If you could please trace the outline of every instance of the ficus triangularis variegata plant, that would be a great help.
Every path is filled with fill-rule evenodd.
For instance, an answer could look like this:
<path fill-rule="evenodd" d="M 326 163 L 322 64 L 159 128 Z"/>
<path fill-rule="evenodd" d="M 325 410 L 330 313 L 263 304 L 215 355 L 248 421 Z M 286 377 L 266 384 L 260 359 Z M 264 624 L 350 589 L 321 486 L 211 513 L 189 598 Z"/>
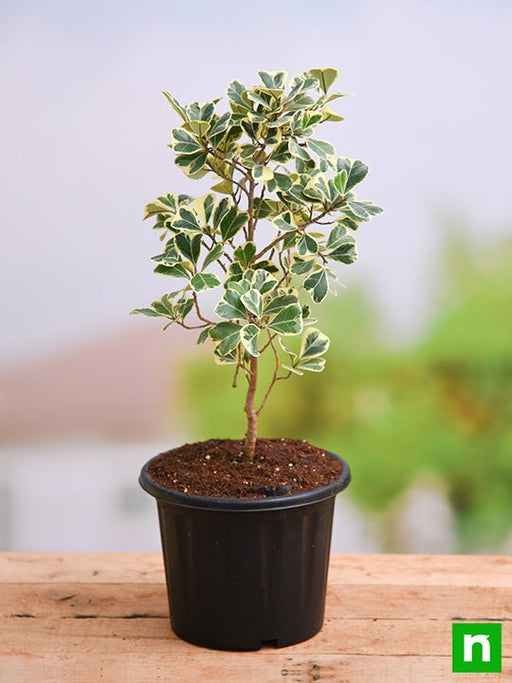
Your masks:
<path fill-rule="evenodd" d="M 247 430 L 244 443 L 244 459 L 250 463 L 254 457 L 258 418 L 275 383 L 292 375 L 323 371 L 329 340 L 317 327 L 309 306 L 323 302 L 336 278 L 330 266 L 335 263 L 351 264 L 357 257 L 355 230 L 383 210 L 371 202 L 356 198 L 355 187 L 367 176 L 368 166 L 360 161 L 338 156 L 332 144 L 316 137 L 316 127 L 324 122 L 344 120 L 330 109 L 330 103 L 343 95 L 328 92 L 337 75 L 336 69 L 313 69 L 288 80 L 285 72 L 259 72 L 261 83 L 249 89 L 235 79 L 227 88 L 228 111 L 216 112 L 218 101 L 181 105 L 171 94 L 163 93 L 183 123 L 170 131 L 176 164 L 190 179 L 213 177 L 211 192 L 199 197 L 169 193 L 146 205 L 144 218 L 153 218 L 165 248 L 155 258 L 155 272 L 171 277 L 177 284 L 152 305 L 132 312 L 167 319 L 166 328 L 172 324 L 200 331 L 198 342 L 213 341 L 216 362 L 234 365 L 234 387 L 241 373 L 247 380 L 246 402 Z M 264 352 L 274 356 L 274 373 L 257 406 L 258 362 Z M 215 289 L 219 297 L 212 316 L 200 308 L 201 295 Z M 301 335 L 300 342 L 290 349 L 289 338 Z"/>

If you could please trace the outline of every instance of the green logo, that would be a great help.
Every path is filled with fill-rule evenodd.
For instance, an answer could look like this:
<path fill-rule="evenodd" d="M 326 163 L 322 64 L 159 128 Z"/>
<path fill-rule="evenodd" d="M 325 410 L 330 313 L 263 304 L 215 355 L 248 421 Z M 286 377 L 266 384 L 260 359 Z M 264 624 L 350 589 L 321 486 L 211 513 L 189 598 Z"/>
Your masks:
<path fill-rule="evenodd" d="M 502 673 L 502 623 L 452 623 L 452 672 L 487 672 Z"/>

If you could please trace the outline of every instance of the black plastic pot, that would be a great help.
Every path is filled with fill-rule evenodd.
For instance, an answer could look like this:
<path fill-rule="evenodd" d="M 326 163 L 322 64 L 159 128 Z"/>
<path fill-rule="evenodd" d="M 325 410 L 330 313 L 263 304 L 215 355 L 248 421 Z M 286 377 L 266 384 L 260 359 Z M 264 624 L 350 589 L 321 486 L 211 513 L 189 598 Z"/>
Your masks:
<path fill-rule="evenodd" d="M 344 467 L 338 479 L 329 485 L 294 495 L 256 499 L 236 499 L 193 496 L 167 489 L 155 482 L 148 473 L 149 461 L 142 469 L 139 481 L 143 489 L 157 499 L 172 629 L 181 638 L 197 645 L 224 650 L 257 650 L 267 643 L 281 647 L 304 641 L 317 633 L 323 625 L 326 588 L 335 495 L 350 484 L 349 465 L 340 458 Z"/>

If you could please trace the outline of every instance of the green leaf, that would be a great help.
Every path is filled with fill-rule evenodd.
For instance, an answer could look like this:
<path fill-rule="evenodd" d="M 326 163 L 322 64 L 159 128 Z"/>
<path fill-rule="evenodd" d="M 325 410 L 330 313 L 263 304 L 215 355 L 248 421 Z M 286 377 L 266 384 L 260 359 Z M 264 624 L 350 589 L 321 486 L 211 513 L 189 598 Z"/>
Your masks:
<path fill-rule="evenodd" d="M 173 147 L 174 151 L 179 154 L 190 155 L 202 151 L 202 145 L 198 143 L 192 135 L 182 128 L 176 128 L 171 131 L 171 134 L 174 140 Z"/>
<path fill-rule="evenodd" d="M 276 89 L 280 90 L 284 89 L 287 77 L 287 73 L 284 71 L 268 72 L 260 71 L 258 73 L 265 87 L 272 90 Z"/>
<path fill-rule="evenodd" d="M 287 211 L 273 219 L 273 223 L 279 230 L 286 231 L 296 230 L 297 226 L 295 222 L 292 213 L 289 211 Z"/>
<path fill-rule="evenodd" d="M 259 197 L 256 197 L 254 201 L 254 208 L 257 213 L 258 217 L 262 219 L 267 218 L 273 219 L 277 215 L 282 212 L 286 210 L 287 206 L 282 202 L 274 200 L 265 199 L 261 201 Z"/>
<path fill-rule="evenodd" d="M 223 240 L 226 241 L 233 238 L 248 220 L 248 212 L 240 211 L 235 207 L 231 207 L 220 222 L 220 229 Z"/>
<path fill-rule="evenodd" d="M 245 109 L 249 108 L 244 98 L 246 87 L 238 81 L 234 80 L 228 85 L 227 92 L 227 96 L 229 101 L 234 104 L 244 108 Z"/>
<path fill-rule="evenodd" d="M 177 263 L 177 264 L 170 266 L 162 264 L 158 265 L 154 270 L 155 273 L 162 274 L 174 277 L 188 278 L 189 274 L 185 267 L 181 263 Z"/>
<path fill-rule="evenodd" d="M 253 167 L 252 171 L 252 175 L 255 180 L 259 180 L 266 181 L 273 179 L 273 171 L 269 168 L 259 164 L 258 164 Z"/>
<path fill-rule="evenodd" d="M 311 134 L 313 129 L 319 122 L 323 120 L 323 115 L 319 112 L 312 112 L 304 112 L 301 123 L 303 134 Z"/>
<path fill-rule="evenodd" d="M 277 145 L 274 149 L 270 158 L 270 160 L 274 162 L 279 165 L 286 165 L 291 159 L 291 155 L 289 149 L 289 145 L 288 141 L 283 141 Z"/>
<path fill-rule="evenodd" d="M 194 305 L 192 297 L 187 299 L 182 299 L 178 302 L 177 307 L 177 311 L 178 315 L 183 321 L 192 309 Z"/>
<path fill-rule="evenodd" d="M 238 361 L 236 353 L 233 351 L 225 355 L 220 354 L 217 347 L 214 350 L 214 357 L 215 363 L 219 365 L 236 364 Z"/>
<path fill-rule="evenodd" d="M 279 190 L 285 192 L 291 188 L 293 181 L 288 175 L 274 172 L 274 179 Z"/>
<path fill-rule="evenodd" d="M 169 102 L 173 108 L 184 121 L 188 121 L 188 117 L 185 110 L 173 96 L 167 92 L 163 90 L 163 94 Z"/>
<path fill-rule="evenodd" d="M 217 120 L 210 128 L 207 135 L 209 139 L 214 137 L 219 136 L 224 133 L 228 128 L 230 124 L 231 118 L 231 112 L 227 112 L 220 116 Z"/>
<path fill-rule="evenodd" d="M 237 282 L 243 279 L 244 271 L 240 263 L 236 261 L 234 261 L 228 265 L 227 276 L 225 282 L 225 287 L 229 286 L 232 282 Z"/>
<path fill-rule="evenodd" d="M 154 215 L 163 214 L 175 213 L 177 207 L 176 196 L 172 193 L 168 193 L 167 195 L 159 197 L 154 201 L 147 204 L 144 210 L 144 220 Z"/>
<path fill-rule="evenodd" d="M 222 299 L 217 304 L 214 310 L 218 316 L 227 320 L 247 319 L 247 314 L 245 308 L 240 299 L 240 294 L 232 290 L 227 289 L 224 294 Z"/>
<path fill-rule="evenodd" d="M 304 257 L 310 254 L 314 254 L 318 253 L 318 244 L 315 239 L 308 234 L 304 232 L 304 233 L 297 244 L 297 251 L 299 255 Z"/>
<path fill-rule="evenodd" d="M 252 140 L 256 141 L 258 137 L 259 127 L 257 123 L 252 123 L 246 120 L 240 120 L 240 124 L 243 129 Z"/>
<path fill-rule="evenodd" d="M 304 259 L 294 254 L 291 270 L 294 274 L 301 275 L 308 273 L 313 267 L 315 263 L 315 259 L 313 258 Z"/>
<path fill-rule="evenodd" d="M 336 79 L 338 75 L 338 71 L 333 68 L 327 68 L 323 69 L 312 69 L 308 71 L 308 75 L 312 77 L 317 79 L 324 94 L 326 94 L 328 90 L 333 83 Z"/>
<path fill-rule="evenodd" d="M 348 178 L 348 174 L 346 169 L 343 169 L 335 175 L 334 180 L 334 184 L 336 189 L 341 196 L 345 194 Z"/>
<path fill-rule="evenodd" d="M 231 195 L 233 191 L 233 183 L 226 179 L 225 179 L 220 182 L 210 187 L 212 190 L 219 193 Z"/>
<path fill-rule="evenodd" d="M 250 284 L 249 279 L 243 278 L 238 281 L 234 281 L 230 282 L 226 285 L 227 289 L 231 290 L 235 292 L 240 296 L 250 290 Z"/>
<path fill-rule="evenodd" d="M 271 107 L 271 95 L 265 92 L 260 91 L 258 88 L 253 88 L 255 89 L 248 90 L 246 94 L 248 99 L 258 105 L 262 105 L 264 109 L 269 110 Z"/>
<path fill-rule="evenodd" d="M 350 264 L 356 261 L 358 257 L 357 247 L 354 238 L 348 234 L 346 238 L 346 243 L 340 245 L 333 251 L 326 256 L 329 258 L 346 264 Z"/>
<path fill-rule="evenodd" d="M 194 134 L 194 135 L 201 136 L 205 135 L 209 128 L 209 124 L 207 121 L 191 120 L 193 121 L 188 121 L 183 124 L 182 128 Z"/>
<path fill-rule="evenodd" d="M 243 304 L 247 310 L 258 318 L 261 318 L 262 313 L 263 309 L 263 299 L 261 293 L 256 289 L 252 288 L 241 296 L 241 300 Z"/>
<path fill-rule="evenodd" d="M 208 339 L 210 331 L 210 328 L 206 328 L 202 330 L 198 336 L 196 343 L 198 345 L 202 344 Z"/>
<path fill-rule="evenodd" d="M 210 328 L 209 333 L 210 337 L 217 343 L 217 350 L 223 357 L 235 349 L 240 341 L 241 326 L 232 322 L 221 322 Z"/>
<path fill-rule="evenodd" d="M 333 93 L 330 95 L 324 100 L 326 104 L 337 99 L 344 97 L 348 94 L 347 93 L 343 93 L 335 92 L 337 93 Z"/>
<path fill-rule="evenodd" d="M 242 344 L 245 349 L 251 356 L 256 357 L 260 354 L 257 348 L 257 339 L 260 331 L 258 327 L 252 323 L 243 327 L 241 331 L 240 336 Z"/>
<path fill-rule="evenodd" d="M 345 190 L 346 193 L 362 181 L 366 176 L 368 174 L 369 168 L 366 164 L 359 160 L 354 160 L 347 157 L 340 157 L 337 161 L 337 168 L 339 172 L 345 170 L 347 173 L 347 180 Z"/>
<path fill-rule="evenodd" d="M 328 159 L 333 157 L 336 155 L 336 151 L 333 145 L 325 141 L 314 139 L 309 137 L 306 141 L 308 148 L 312 151 L 319 157 L 323 159 Z"/>
<path fill-rule="evenodd" d="M 209 222 L 215 201 L 214 195 L 210 193 L 210 194 L 205 195 L 197 198 L 192 201 L 191 205 L 197 215 L 200 219 L 202 223 L 206 225 Z"/>
<path fill-rule="evenodd" d="M 131 315 L 136 314 L 141 314 L 148 317 L 161 317 L 161 315 L 153 309 L 149 308 L 139 308 L 132 310 L 130 313 Z"/>
<path fill-rule="evenodd" d="M 228 211 L 229 207 L 229 201 L 226 197 L 220 200 L 220 201 L 214 211 L 213 216 L 213 224 L 216 231 L 219 227 L 220 222 L 225 215 Z"/>
<path fill-rule="evenodd" d="M 183 170 L 188 177 L 197 178 L 203 177 L 208 171 L 203 168 L 207 158 L 207 152 L 201 151 L 194 154 L 186 155 L 178 155 L 175 159 L 175 164 Z"/>
<path fill-rule="evenodd" d="M 323 116 L 323 121 L 339 122 L 344 120 L 344 117 L 339 115 L 335 112 L 329 107 L 324 107 L 321 111 L 321 112 Z"/>
<path fill-rule="evenodd" d="M 347 229 L 342 225 L 336 225 L 332 230 L 329 236 L 326 244 L 326 248 L 331 250 L 335 250 L 340 246 L 349 243 L 354 243 L 354 238 L 348 235 Z"/>
<path fill-rule="evenodd" d="M 275 273 L 279 272 L 279 268 L 273 261 L 265 259 L 257 262 L 253 264 L 253 269 L 261 269 L 266 271 L 269 273 Z"/>
<path fill-rule="evenodd" d="M 196 120 L 206 122 L 210 122 L 214 114 L 214 103 L 206 102 L 208 103 L 202 103 L 194 102 L 185 106 L 186 112 L 190 120 Z"/>
<path fill-rule="evenodd" d="M 315 303 L 319 303 L 324 300 L 328 293 L 329 288 L 326 270 L 322 268 L 314 272 L 304 280 L 304 286 L 311 294 L 312 298 Z"/>
<path fill-rule="evenodd" d="M 308 182 L 302 190 L 302 194 L 309 198 L 309 200 L 313 199 L 322 201 L 328 199 L 327 194 L 323 191 L 323 187 L 318 183 L 318 178 L 314 178 Z"/>
<path fill-rule="evenodd" d="M 295 365 L 296 369 L 304 370 L 312 372 L 320 372 L 324 370 L 325 366 L 325 362 L 326 362 L 324 358 L 311 358 L 311 359 L 301 362 L 296 366 Z"/>
<path fill-rule="evenodd" d="M 271 298 L 266 304 L 264 308 L 264 315 L 272 315 L 277 313 L 283 309 L 291 305 L 298 305 L 298 300 L 297 296 L 290 294 L 284 294 L 286 295 L 281 295 Z"/>
<path fill-rule="evenodd" d="M 206 256 L 203 263 L 203 268 L 207 267 L 211 264 L 217 261 L 224 252 L 223 245 L 217 243 Z"/>
<path fill-rule="evenodd" d="M 290 84 L 290 91 L 288 95 L 287 100 L 292 100 L 298 95 L 312 89 L 315 89 L 319 87 L 319 83 L 317 79 L 309 76 L 306 72 L 295 76 L 291 79 Z"/>
<path fill-rule="evenodd" d="M 163 295 L 161 298 L 152 302 L 151 306 L 161 315 L 165 317 L 170 317 L 175 318 L 175 312 L 173 303 L 170 299 L 169 295 Z"/>
<path fill-rule="evenodd" d="M 289 370 L 291 372 L 297 375 L 302 376 L 304 375 L 304 373 L 296 368 L 296 367 L 288 365 L 282 365 L 283 369 Z"/>
<path fill-rule="evenodd" d="M 381 214 L 383 211 L 383 209 L 369 201 L 365 200 L 361 200 L 359 201 L 351 201 L 347 203 L 348 208 L 359 218 L 363 220 L 368 220 L 373 216 Z"/>
<path fill-rule="evenodd" d="M 180 252 L 195 265 L 199 258 L 201 247 L 202 236 L 199 233 L 192 236 L 184 233 L 178 233 L 175 238 L 176 245 Z"/>
<path fill-rule="evenodd" d="M 201 272 L 197 273 L 191 278 L 190 283 L 195 292 L 199 293 L 200 292 L 216 288 L 222 284 L 220 280 L 216 274 L 208 273 Z"/>
<path fill-rule="evenodd" d="M 300 146 L 298 144 L 295 140 L 291 139 L 289 141 L 289 151 L 292 156 L 305 161 L 310 161 L 311 157 L 307 151 L 307 150 Z"/>
<path fill-rule="evenodd" d="M 280 310 L 273 320 L 269 323 L 268 328 L 284 336 L 298 334 L 303 330 L 302 312 L 299 304 L 292 304 Z"/>
<path fill-rule="evenodd" d="M 328 337 L 317 329 L 311 328 L 304 333 L 301 343 L 299 355 L 301 365 L 303 359 L 313 358 L 324 354 L 328 350 L 330 341 Z"/>
<path fill-rule="evenodd" d="M 273 289 L 277 281 L 270 273 L 270 272 L 264 269 L 258 269 L 253 272 L 252 280 L 251 281 L 252 287 L 257 289 L 262 294 L 266 293 Z"/>
<path fill-rule="evenodd" d="M 281 243 L 282 245 L 282 250 L 285 250 L 294 247 L 299 237 L 298 233 L 292 232 L 288 232 L 284 237 L 284 238 Z"/>
<path fill-rule="evenodd" d="M 253 258 L 256 253 L 256 246 L 254 242 L 250 241 L 245 243 L 234 250 L 234 257 L 236 261 L 240 262 L 243 267 L 246 268 L 249 266 Z"/>

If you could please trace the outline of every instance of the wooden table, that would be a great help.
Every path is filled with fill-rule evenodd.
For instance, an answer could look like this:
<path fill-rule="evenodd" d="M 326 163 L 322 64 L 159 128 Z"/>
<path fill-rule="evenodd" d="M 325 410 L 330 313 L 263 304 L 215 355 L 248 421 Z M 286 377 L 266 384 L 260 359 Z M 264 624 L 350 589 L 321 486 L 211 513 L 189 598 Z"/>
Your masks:
<path fill-rule="evenodd" d="M 120 683 L 164 681 L 214 683 L 309 683 L 313 681 L 343 683 L 439 683 L 490 680 L 494 683 L 512 680 L 512 558 L 469 556 L 337 555 L 331 561 L 325 626 L 319 635 L 305 643 L 282 649 L 266 648 L 254 653 L 217 652 L 193 646 L 178 639 L 170 630 L 161 556 L 156 554 L 30 554 L 0 553 L 0 682 L 5 683 L 39 682 L 50 683 L 96 682 Z M 451 674 L 451 623 L 456 620 L 503 622 L 503 674 Z"/>

